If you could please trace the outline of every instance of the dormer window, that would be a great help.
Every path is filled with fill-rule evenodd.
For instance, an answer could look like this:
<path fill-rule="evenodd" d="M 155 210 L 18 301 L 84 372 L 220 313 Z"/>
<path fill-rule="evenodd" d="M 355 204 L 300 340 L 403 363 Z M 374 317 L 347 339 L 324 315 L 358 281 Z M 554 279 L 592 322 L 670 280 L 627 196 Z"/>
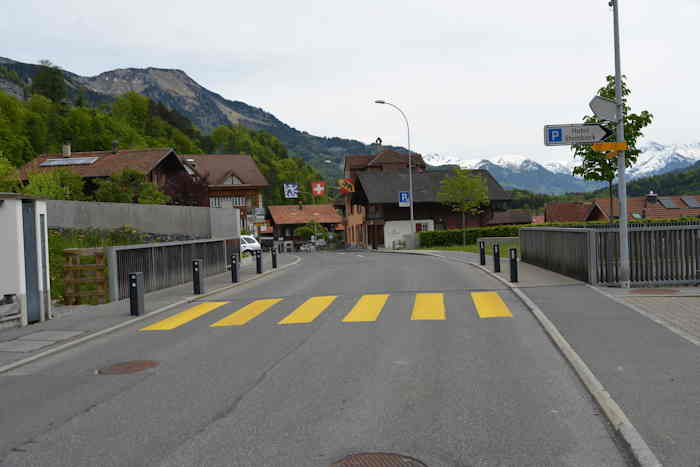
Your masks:
<path fill-rule="evenodd" d="M 226 185 L 240 185 L 244 183 L 239 179 L 239 178 L 234 175 L 230 175 L 224 180 L 223 184 Z"/>

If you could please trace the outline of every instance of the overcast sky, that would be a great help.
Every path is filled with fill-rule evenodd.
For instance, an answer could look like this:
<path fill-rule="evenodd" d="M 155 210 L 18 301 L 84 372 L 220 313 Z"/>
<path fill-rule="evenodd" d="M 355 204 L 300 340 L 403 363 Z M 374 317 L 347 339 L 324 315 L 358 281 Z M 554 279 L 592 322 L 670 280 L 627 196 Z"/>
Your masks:
<path fill-rule="evenodd" d="M 507 153 L 525 154 L 541 161 L 570 159 L 568 149 L 543 147 L 542 126 L 547 123 L 576 123 L 589 111 L 587 103 L 613 70 L 612 14 L 606 0 L 463 0 L 459 1 L 365 0 L 226 1 L 126 0 L 111 2 L 88 0 L 4 0 L 0 20 L 0 56 L 33 63 L 44 58 L 80 75 L 93 75 L 116 68 L 149 66 L 182 69 L 204 86 L 232 100 L 240 100 L 270 112 L 289 125 L 319 136 L 338 136 L 370 142 L 380 135 L 386 144 L 406 145 L 405 127 L 398 112 L 371 102 L 379 97 L 401 106 L 409 117 L 414 150 L 473 159 Z M 698 59 L 700 0 L 620 0 L 624 74 L 628 76 L 633 111 L 648 110 L 656 117 L 645 136 L 665 144 L 700 141 L 700 63 Z"/>

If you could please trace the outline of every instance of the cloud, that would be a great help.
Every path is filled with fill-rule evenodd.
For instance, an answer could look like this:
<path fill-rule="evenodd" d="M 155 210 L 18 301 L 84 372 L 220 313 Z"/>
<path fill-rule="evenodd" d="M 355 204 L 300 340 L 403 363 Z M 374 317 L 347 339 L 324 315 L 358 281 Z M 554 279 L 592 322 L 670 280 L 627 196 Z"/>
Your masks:
<path fill-rule="evenodd" d="M 588 112 L 587 103 L 613 68 L 611 15 L 606 2 L 564 2 L 557 0 L 481 2 L 469 1 L 300 1 L 295 2 L 203 1 L 124 1 L 113 3 L 79 0 L 50 2 L 10 0 L 4 19 L 0 19 L 0 37 L 10 58 L 34 62 L 45 57 L 76 73 L 91 75 L 120 66 L 181 68 L 203 85 L 231 99 L 240 100 L 269 111 L 296 128 L 324 136 L 339 136 L 371 141 L 380 135 L 388 144 L 405 144 L 404 122 L 388 108 L 371 104 L 375 98 L 386 98 L 401 106 L 411 118 L 413 147 L 422 152 L 436 152 L 469 158 L 506 152 L 525 153 L 540 160 L 565 159 L 571 156 L 566 149 L 553 150 L 542 147 L 542 126 L 547 123 L 577 122 Z M 698 2 L 687 0 L 664 2 L 640 0 L 622 3 L 623 69 L 630 79 L 633 109 L 648 109 L 657 116 L 646 136 L 669 143 L 697 140 L 697 123 L 700 119 L 699 94 L 695 82 L 700 67 L 695 60 L 695 24 L 699 11 Z"/>

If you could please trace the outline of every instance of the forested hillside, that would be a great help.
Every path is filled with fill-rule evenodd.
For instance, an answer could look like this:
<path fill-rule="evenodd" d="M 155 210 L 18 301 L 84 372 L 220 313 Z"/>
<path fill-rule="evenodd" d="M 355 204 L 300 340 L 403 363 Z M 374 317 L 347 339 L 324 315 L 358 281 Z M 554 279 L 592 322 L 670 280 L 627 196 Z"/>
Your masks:
<path fill-rule="evenodd" d="M 117 141 L 120 148 L 131 149 L 154 147 L 173 147 L 180 154 L 208 153 L 249 154 L 254 158 L 271 185 L 265 196 L 267 204 L 284 204 L 281 182 L 293 181 L 305 186 L 321 176 L 301 159 L 288 157 L 286 148 L 278 139 L 263 131 L 254 131 L 242 127 L 220 126 L 209 135 L 202 134 L 189 120 L 161 104 L 133 92 L 126 93 L 109 105 L 104 104 L 96 108 L 87 107 L 78 94 L 74 103 L 59 97 L 66 94 L 54 84 L 46 89 L 28 89 L 31 95 L 24 101 L 0 91 L 0 154 L 18 168 L 39 154 L 60 152 L 63 143 L 70 141 L 74 152 L 112 149 L 112 141 Z"/>
<path fill-rule="evenodd" d="M 642 196 L 652 191 L 660 195 L 679 195 L 700 194 L 700 163 L 696 163 L 692 168 L 677 171 L 655 176 L 637 179 L 627 184 L 628 196 Z"/>

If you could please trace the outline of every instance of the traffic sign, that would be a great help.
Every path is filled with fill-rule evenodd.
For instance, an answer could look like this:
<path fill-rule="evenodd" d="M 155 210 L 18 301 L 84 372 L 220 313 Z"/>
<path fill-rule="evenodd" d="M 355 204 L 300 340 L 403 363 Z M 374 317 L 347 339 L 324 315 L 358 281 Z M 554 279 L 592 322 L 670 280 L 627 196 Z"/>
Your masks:
<path fill-rule="evenodd" d="M 581 144 L 588 144 L 600 142 L 612 135 L 612 132 L 600 124 L 565 124 L 561 125 L 546 125 L 544 128 L 544 142 L 546 146 L 568 145 Z"/>
<path fill-rule="evenodd" d="M 614 100 L 608 99 L 600 96 L 596 96 L 590 101 L 589 106 L 596 116 L 601 119 L 612 122 L 617 122 L 617 104 Z"/>
<path fill-rule="evenodd" d="M 408 191 L 403 191 L 399 192 L 399 207 L 410 207 L 410 195 Z"/>
<path fill-rule="evenodd" d="M 299 192 L 299 188 L 298 184 L 285 183 L 283 186 L 285 198 L 289 199 L 292 198 L 298 198 Z"/>
<path fill-rule="evenodd" d="M 606 142 L 604 143 L 597 143 L 592 145 L 591 147 L 593 151 L 600 152 L 619 151 L 623 151 L 628 149 L 628 144 L 625 142 Z"/>

